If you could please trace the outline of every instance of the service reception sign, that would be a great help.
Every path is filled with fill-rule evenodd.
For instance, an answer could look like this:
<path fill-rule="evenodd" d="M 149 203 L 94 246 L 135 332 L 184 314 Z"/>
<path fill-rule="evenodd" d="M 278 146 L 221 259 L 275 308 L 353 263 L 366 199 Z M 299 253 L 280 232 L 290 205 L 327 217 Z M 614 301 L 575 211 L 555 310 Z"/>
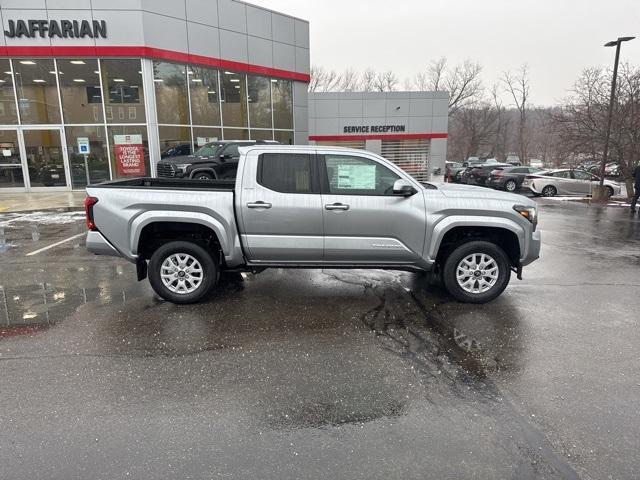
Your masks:
<path fill-rule="evenodd" d="M 144 151 L 141 135 L 114 135 L 114 144 L 116 160 L 117 176 L 145 176 L 146 172 L 144 158 Z"/>

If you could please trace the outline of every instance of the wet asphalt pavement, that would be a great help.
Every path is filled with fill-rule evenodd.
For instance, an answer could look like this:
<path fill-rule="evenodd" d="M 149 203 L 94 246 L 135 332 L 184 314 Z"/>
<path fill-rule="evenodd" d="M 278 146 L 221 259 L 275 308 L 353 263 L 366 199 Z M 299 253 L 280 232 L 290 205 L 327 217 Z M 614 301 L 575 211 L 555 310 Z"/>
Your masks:
<path fill-rule="evenodd" d="M 542 259 L 525 269 L 523 282 L 514 278 L 504 294 L 490 305 L 478 306 L 453 303 L 430 276 L 382 271 L 270 270 L 256 276 L 227 275 L 220 290 L 201 305 L 177 306 L 156 299 L 147 282 L 135 282 L 135 267 L 120 259 L 90 256 L 83 247 L 81 214 L 73 213 L 23 216 L 0 215 L 0 479 L 214 479 L 221 478 L 442 479 L 479 478 L 640 479 L 640 220 L 621 208 L 604 209 L 545 199 L 541 203 Z M 69 241 L 43 251 L 38 250 L 73 236 Z"/>

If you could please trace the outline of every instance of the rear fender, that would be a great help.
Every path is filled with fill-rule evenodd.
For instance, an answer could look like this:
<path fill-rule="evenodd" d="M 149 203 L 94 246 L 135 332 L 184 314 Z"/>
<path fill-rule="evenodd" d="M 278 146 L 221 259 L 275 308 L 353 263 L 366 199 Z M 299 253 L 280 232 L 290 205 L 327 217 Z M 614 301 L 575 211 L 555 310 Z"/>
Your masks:
<path fill-rule="evenodd" d="M 157 211 L 146 211 L 134 219 L 131 223 L 129 245 L 130 243 L 130 250 L 135 256 L 139 255 L 138 246 L 141 233 L 144 227 L 152 223 L 165 222 L 193 223 L 205 226 L 214 231 L 220 244 L 224 256 L 227 257 L 232 254 L 234 242 L 233 237 L 233 233 L 228 231 L 223 224 L 216 219 L 208 215 L 196 212 Z"/>

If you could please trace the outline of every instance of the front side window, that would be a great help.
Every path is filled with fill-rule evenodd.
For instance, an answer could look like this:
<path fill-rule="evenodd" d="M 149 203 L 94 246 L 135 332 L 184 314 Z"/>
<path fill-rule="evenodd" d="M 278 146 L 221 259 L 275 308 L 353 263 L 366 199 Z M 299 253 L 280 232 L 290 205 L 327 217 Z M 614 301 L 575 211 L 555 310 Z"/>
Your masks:
<path fill-rule="evenodd" d="M 571 178 L 570 173 L 569 171 L 559 171 L 551 174 L 550 176 L 557 178 Z"/>
<path fill-rule="evenodd" d="M 583 171 L 574 171 L 574 178 L 578 180 L 590 181 L 592 178 L 591 174 L 588 173 Z"/>
<path fill-rule="evenodd" d="M 398 175 L 379 163 L 372 160 L 360 157 L 337 155 L 325 155 L 325 161 L 329 194 L 388 196 L 393 195 L 393 187 L 396 180 L 401 179 Z"/>
<path fill-rule="evenodd" d="M 311 178 L 311 155 L 305 154 L 281 153 L 265 153 L 260 155 L 258 166 L 258 176 L 257 180 L 259 184 L 271 190 L 283 193 L 312 193 Z"/>

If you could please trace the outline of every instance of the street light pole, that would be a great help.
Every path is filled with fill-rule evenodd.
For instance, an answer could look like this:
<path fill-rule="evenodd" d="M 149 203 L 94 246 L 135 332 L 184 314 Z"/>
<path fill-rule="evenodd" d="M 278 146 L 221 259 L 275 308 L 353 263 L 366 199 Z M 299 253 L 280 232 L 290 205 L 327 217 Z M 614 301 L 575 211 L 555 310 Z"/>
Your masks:
<path fill-rule="evenodd" d="M 614 64 L 613 77 L 611 87 L 610 99 L 608 111 L 607 122 L 603 152 L 602 162 L 600 168 L 600 179 L 598 188 L 593 193 L 592 199 L 599 200 L 605 198 L 604 183 L 604 179 L 609 147 L 612 121 L 617 81 L 617 75 L 621 44 L 622 42 L 634 39 L 636 37 L 620 37 L 616 40 L 608 42 L 603 46 L 607 47 L 616 46 L 616 50 Z"/>

